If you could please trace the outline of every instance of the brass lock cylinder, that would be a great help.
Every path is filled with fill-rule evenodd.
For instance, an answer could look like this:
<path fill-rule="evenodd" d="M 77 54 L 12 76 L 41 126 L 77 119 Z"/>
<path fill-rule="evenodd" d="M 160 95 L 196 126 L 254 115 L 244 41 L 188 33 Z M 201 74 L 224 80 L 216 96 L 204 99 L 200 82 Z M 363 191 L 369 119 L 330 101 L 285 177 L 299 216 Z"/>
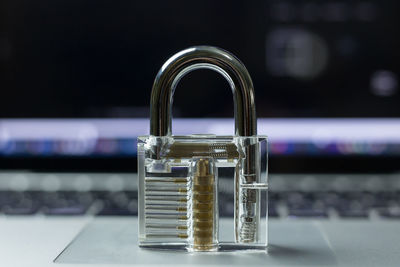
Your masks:
<path fill-rule="evenodd" d="M 214 167 L 212 159 L 206 158 L 194 159 L 192 195 L 192 216 L 193 230 L 192 234 L 193 242 L 193 249 L 196 251 L 209 251 L 217 248 L 217 240 L 216 223 L 217 219 L 216 198 L 216 178 L 214 172 Z"/>

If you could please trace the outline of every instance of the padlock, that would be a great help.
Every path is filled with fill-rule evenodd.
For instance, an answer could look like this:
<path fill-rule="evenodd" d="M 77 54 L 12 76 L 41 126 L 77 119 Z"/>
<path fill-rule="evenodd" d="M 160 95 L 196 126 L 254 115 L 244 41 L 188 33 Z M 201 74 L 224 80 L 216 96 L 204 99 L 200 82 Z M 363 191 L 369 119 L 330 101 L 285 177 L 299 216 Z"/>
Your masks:
<path fill-rule="evenodd" d="M 138 156 L 139 246 L 148 248 L 196 251 L 267 250 L 267 194 L 268 190 L 267 169 L 267 136 L 258 136 L 253 84 L 247 69 L 233 54 L 219 48 L 207 46 L 195 46 L 179 52 L 166 61 L 156 76 L 151 93 L 150 113 L 150 135 L 138 137 Z M 177 136 L 171 135 L 171 107 L 175 88 L 182 77 L 188 73 L 198 69 L 208 69 L 216 71 L 224 76 L 229 83 L 234 97 L 235 134 L 231 136 L 217 136 L 212 134 Z M 234 210 L 227 216 L 219 216 L 220 209 L 230 207 Z M 218 206 L 219 199 L 225 201 L 222 207 Z M 226 204 L 230 199 L 231 205 Z"/>

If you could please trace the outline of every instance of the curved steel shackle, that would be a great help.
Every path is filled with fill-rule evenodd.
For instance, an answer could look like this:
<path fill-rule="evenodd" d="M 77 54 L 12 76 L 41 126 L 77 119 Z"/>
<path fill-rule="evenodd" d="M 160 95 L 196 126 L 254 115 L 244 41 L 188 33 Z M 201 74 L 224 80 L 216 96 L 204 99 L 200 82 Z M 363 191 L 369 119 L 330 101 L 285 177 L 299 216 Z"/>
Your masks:
<path fill-rule="evenodd" d="M 257 135 L 257 125 L 255 108 L 254 91 L 251 78 L 246 68 L 235 56 L 228 52 L 217 47 L 205 46 L 195 46 L 179 52 L 166 61 L 156 76 L 153 86 L 151 95 L 150 112 L 150 134 L 156 136 L 163 136 L 171 134 L 171 109 L 175 88 L 181 78 L 188 73 L 197 69 L 211 69 L 216 71 L 223 75 L 230 84 L 234 96 L 235 120 L 235 134 L 241 136 L 250 136 Z"/>

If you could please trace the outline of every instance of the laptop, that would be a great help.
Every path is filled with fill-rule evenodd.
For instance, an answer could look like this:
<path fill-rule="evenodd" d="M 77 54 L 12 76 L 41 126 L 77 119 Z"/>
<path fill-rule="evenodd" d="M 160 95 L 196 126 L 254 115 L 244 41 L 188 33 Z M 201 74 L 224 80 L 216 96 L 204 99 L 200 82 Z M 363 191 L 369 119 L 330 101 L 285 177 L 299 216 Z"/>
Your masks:
<path fill-rule="evenodd" d="M 399 86 L 400 69 L 398 65 L 397 1 L 322 2 L 296 1 L 264 1 L 249 3 L 242 1 L 211 1 L 176 3 L 157 1 L 70 2 L 48 1 L 34 4 L 7 0 L 1 2 L 0 43 L 1 104 L 0 109 L 0 266 L 188 266 L 244 266 L 398 266 L 400 261 L 400 129 Z M 246 64 L 254 83 L 259 134 L 267 135 L 269 144 L 268 175 L 268 250 L 260 252 L 224 252 L 194 253 L 144 249 L 138 247 L 137 136 L 149 134 L 149 104 L 151 85 L 162 63 L 177 51 L 198 44 L 215 45 L 232 52 Z M 182 78 L 174 97 L 172 130 L 174 134 L 202 134 L 233 135 L 234 122 L 230 88 L 224 79 L 214 72 L 199 70 Z M 221 179 L 224 190 L 218 191 L 219 235 L 228 235 L 228 220 L 233 214 L 233 180 Z"/>
<path fill-rule="evenodd" d="M 357 170 L 368 170 L 364 173 L 351 171 L 351 167 L 340 163 L 342 156 L 336 159 L 328 155 L 340 150 L 324 148 L 325 136 L 317 141 L 314 133 L 319 129 L 332 130 L 329 140 L 330 144 L 340 148 L 341 128 L 348 135 L 349 131 L 373 132 L 375 128 L 385 129 L 381 136 L 364 134 L 365 150 L 369 158 L 379 164 L 385 149 L 381 147 L 379 153 L 375 144 L 379 141 L 399 138 L 388 134 L 397 132 L 400 125 L 399 120 L 373 120 L 259 119 L 260 132 L 267 128 L 271 131 L 270 157 L 268 212 L 268 248 L 266 252 L 234 252 L 189 253 L 142 249 L 137 246 L 138 221 L 137 174 L 128 168 L 134 168 L 135 138 L 138 129 L 147 128 L 145 119 L 109 120 L 105 119 L 87 120 L 1 120 L 1 130 L 8 133 L 7 145 L 3 145 L 2 161 L 13 167 L 12 160 L 22 167 L 34 158 L 36 169 L 25 165 L 26 169 L 3 169 L 0 175 L 1 216 L 0 221 L 2 264 L 6 266 L 54 266 L 58 264 L 69 266 L 126 265 L 208 265 L 301 266 L 396 266 L 399 260 L 400 237 L 396 234 L 400 227 L 399 193 L 400 189 L 400 172 L 384 172 L 373 166 L 358 166 Z M 296 164 L 294 160 L 279 159 L 284 153 L 304 153 L 304 149 L 309 149 L 328 161 L 315 161 L 325 165 L 326 172 L 320 172 L 320 167 L 313 167 L 319 172 L 301 171 L 291 173 L 283 169 L 278 173 L 274 171 L 274 164 Z M 174 123 L 177 133 L 185 133 L 188 124 L 192 130 L 212 130 L 220 135 L 234 126 L 230 119 L 176 119 Z M 233 181 L 227 179 L 219 182 L 225 189 L 218 194 L 220 223 L 220 235 L 224 235 L 226 221 L 233 213 Z M 286 130 L 296 124 L 310 133 L 308 137 Z M 87 131 L 88 127 L 96 130 L 95 140 L 90 135 L 87 139 L 76 133 Z M 343 140 L 347 146 L 358 150 L 349 153 L 361 153 L 359 144 Z M 368 160 L 350 158 L 345 159 L 353 164 L 368 164 Z M 342 172 L 333 172 L 334 168 L 329 162 L 340 165 Z M 42 168 L 45 161 L 51 161 L 53 166 Z M 119 168 L 123 161 L 130 163 L 125 169 Z M 113 161 L 121 161 L 113 168 Z"/>

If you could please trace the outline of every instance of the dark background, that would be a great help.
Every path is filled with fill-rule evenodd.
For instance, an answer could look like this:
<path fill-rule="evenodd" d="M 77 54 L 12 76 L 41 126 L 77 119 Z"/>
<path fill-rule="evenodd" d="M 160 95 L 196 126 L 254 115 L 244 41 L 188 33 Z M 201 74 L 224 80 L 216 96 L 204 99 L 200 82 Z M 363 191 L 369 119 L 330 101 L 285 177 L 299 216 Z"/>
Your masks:
<path fill-rule="evenodd" d="M 40 0 L 1 0 L 0 7 L 0 118 L 25 118 L 143 117 L 147 116 L 151 88 L 154 77 L 165 60 L 178 51 L 193 45 L 215 45 L 230 51 L 243 61 L 252 76 L 256 91 L 258 117 L 400 117 L 398 82 L 400 72 L 399 1 L 161 1 L 146 1 Z M 216 73 L 205 69 L 188 74 L 179 84 L 174 103 L 174 116 L 179 117 L 233 117 L 232 95 L 226 81 Z"/>

